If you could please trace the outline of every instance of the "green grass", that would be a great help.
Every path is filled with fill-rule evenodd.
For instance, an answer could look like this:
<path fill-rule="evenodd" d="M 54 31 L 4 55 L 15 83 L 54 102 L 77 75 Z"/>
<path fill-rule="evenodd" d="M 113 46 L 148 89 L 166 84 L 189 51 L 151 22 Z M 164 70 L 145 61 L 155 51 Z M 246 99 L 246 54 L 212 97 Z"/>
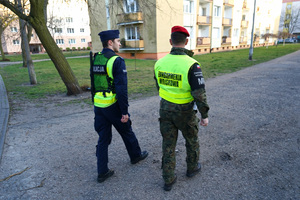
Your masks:
<path fill-rule="evenodd" d="M 66 56 L 64 57 L 71 57 L 78 56 L 89 55 L 89 51 L 88 50 L 86 51 L 67 51 L 62 53 Z M 20 61 L 24 60 L 22 58 L 22 54 L 13 54 L 11 55 L 5 55 L 6 59 L 8 59 L 12 62 Z M 49 54 L 44 53 L 42 54 L 31 54 L 32 60 L 49 59 L 50 59 L 48 55 Z"/>
<path fill-rule="evenodd" d="M 59 93 L 66 93 L 66 89 L 59 75 L 51 61 L 33 63 L 37 78 L 38 84 L 34 86 L 29 85 L 29 78 L 27 69 L 22 67 L 21 64 L 13 65 L 2 68 L 0 68 L 0 73 L 4 80 L 8 92 L 10 92 L 11 98 L 15 98 L 24 97 L 28 99 L 36 99 Z M 295 51 L 300 50 L 300 44 L 287 44 L 284 46 L 280 45 L 276 46 L 254 48 L 253 61 L 248 61 L 249 49 L 238 50 L 225 52 L 214 53 L 194 56 L 201 64 L 205 79 L 228 73 L 230 73 L 244 68 L 276 58 Z M 128 91 L 130 97 L 149 96 L 157 93 L 153 77 L 153 67 L 156 61 L 152 60 L 139 60 L 125 59 L 128 73 Z M 77 58 L 75 59 L 67 59 L 71 67 L 81 86 L 90 86 L 89 67 L 89 58 Z M 87 50 L 84 54 L 88 54 Z"/>

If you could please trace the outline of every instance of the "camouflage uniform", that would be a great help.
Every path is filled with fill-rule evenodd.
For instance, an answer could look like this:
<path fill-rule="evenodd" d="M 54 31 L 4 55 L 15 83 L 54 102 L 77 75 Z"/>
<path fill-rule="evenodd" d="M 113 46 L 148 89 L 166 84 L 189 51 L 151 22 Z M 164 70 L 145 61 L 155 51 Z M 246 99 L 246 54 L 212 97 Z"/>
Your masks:
<path fill-rule="evenodd" d="M 185 143 L 187 155 L 186 159 L 188 171 L 194 170 L 197 166 L 199 159 L 200 150 L 199 145 L 198 135 L 199 125 L 200 119 L 196 115 L 197 110 L 193 110 L 194 103 L 195 101 L 201 115 L 203 119 L 208 117 L 207 113 L 209 109 L 206 99 L 206 95 L 204 87 L 201 87 L 190 92 L 194 98 L 194 101 L 186 104 L 176 104 L 162 99 L 160 103 L 160 111 L 159 109 L 160 117 L 159 119 L 160 123 L 160 129 L 163 140 L 162 146 L 163 152 L 162 160 L 163 178 L 166 184 L 170 183 L 174 180 L 175 176 L 174 170 L 176 165 L 175 150 L 176 145 L 178 136 L 178 129 L 182 132 L 183 136 L 185 139 L 186 143 Z M 191 56 L 191 52 L 185 49 L 179 48 L 172 48 L 171 54 L 178 55 L 187 54 Z"/>

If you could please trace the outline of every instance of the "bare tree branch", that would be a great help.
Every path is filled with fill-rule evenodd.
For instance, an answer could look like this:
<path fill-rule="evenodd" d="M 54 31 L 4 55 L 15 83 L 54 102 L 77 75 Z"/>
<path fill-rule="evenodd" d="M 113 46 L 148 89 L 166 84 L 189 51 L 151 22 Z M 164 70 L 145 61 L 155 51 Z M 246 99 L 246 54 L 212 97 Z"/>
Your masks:
<path fill-rule="evenodd" d="M 12 3 L 8 0 L 0 0 L 0 4 L 1 4 L 8 8 L 22 19 L 28 21 L 29 16 L 28 16 L 24 14 L 18 9 L 16 5 Z"/>

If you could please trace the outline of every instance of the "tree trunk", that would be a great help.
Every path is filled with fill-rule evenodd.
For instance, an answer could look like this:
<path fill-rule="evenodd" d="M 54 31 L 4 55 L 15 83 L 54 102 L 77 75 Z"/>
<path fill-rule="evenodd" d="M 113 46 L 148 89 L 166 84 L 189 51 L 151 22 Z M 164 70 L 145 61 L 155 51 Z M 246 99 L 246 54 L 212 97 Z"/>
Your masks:
<path fill-rule="evenodd" d="M 26 24 L 27 30 L 27 35 L 28 43 L 30 43 L 31 39 L 32 32 L 33 30 L 32 25 L 31 27 L 28 23 Z"/>
<path fill-rule="evenodd" d="M 2 43 L 2 35 L 3 31 L 0 31 L 0 49 L 3 62 L 5 59 L 6 61 L 6 59 L 3 48 Z"/>
<path fill-rule="evenodd" d="M 25 53 L 27 62 L 27 66 L 29 75 L 30 82 L 32 85 L 37 84 L 36 74 L 35 74 L 33 62 L 30 54 L 30 50 L 27 38 L 27 34 L 25 28 L 25 24 L 24 20 L 20 19 L 21 30 L 21 34 L 22 42 L 24 46 Z"/>
<path fill-rule="evenodd" d="M 19 19 L 20 29 L 21 33 L 21 37 L 23 46 L 22 51 L 22 55 L 24 56 L 23 50 L 24 50 L 26 59 L 26 63 L 27 65 L 30 82 L 31 85 L 33 85 L 37 84 L 36 74 L 35 74 L 33 62 L 30 54 L 29 41 L 28 43 L 27 35 L 25 27 L 25 21 L 20 18 Z M 18 0 L 18 6 L 20 11 L 23 12 L 22 10 L 21 0 Z M 24 61 L 23 59 L 23 63 L 24 65 Z"/>
<path fill-rule="evenodd" d="M 78 94 L 80 94 L 82 91 L 76 78 L 74 75 L 72 70 L 69 64 L 61 51 L 58 47 L 51 35 L 46 25 L 45 21 L 44 21 L 39 18 L 31 18 L 30 22 L 32 26 L 35 30 L 48 54 L 55 66 L 58 72 L 67 88 L 67 95 Z"/>
<path fill-rule="evenodd" d="M 27 69 L 27 59 L 25 50 L 24 39 L 22 37 L 22 33 L 21 35 L 21 47 L 22 51 L 23 65 L 24 69 L 26 67 Z M 22 28 L 21 19 L 19 19 L 19 24 L 21 32 L 22 30 Z"/>

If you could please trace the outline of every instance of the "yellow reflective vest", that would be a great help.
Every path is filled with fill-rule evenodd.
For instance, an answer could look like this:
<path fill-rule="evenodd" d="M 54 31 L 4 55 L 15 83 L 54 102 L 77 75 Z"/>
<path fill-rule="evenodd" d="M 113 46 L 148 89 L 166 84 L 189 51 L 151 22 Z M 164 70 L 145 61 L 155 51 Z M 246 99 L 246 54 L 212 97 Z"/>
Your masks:
<path fill-rule="evenodd" d="M 154 68 L 155 70 L 155 76 L 157 80 L 159 87 L 159 96 L 164 99 L 170 102 L 178 104 L 184 104 L 192 102 L 194 99 L 191 93 L 191 89 L 190 85 L 188 81 L 188 75 L 190 67 L 195 63 L 199 63 L 197 61 L 187 55 L 177 55 L 167 54 L 166 56 L 157 61 Z"/>
<path fill-rule="evenodd" d="M 94 96 L 94 106 L 95 106 L 99 107 L 104 108 L 108 107 L 113 104 L 117 101 L 116 96 L 116 94 L 111 91 L 107 92 L 96 92 Z M 108 63 L 106 63 L 106 68 L 107 74 L 112 80 L 113 82 L 113 74 L 112 70 L 113 68 L 113 64 L 115 60 L 118 56 L 115 56 L 111 57 L 108 61 L 104 60 L 108 58 L 106 58 L 100 53 L 99 53 L 100 55 L 98 56 L 103 56 L 100 58 L 104 58 L 101 60 Z"/>

